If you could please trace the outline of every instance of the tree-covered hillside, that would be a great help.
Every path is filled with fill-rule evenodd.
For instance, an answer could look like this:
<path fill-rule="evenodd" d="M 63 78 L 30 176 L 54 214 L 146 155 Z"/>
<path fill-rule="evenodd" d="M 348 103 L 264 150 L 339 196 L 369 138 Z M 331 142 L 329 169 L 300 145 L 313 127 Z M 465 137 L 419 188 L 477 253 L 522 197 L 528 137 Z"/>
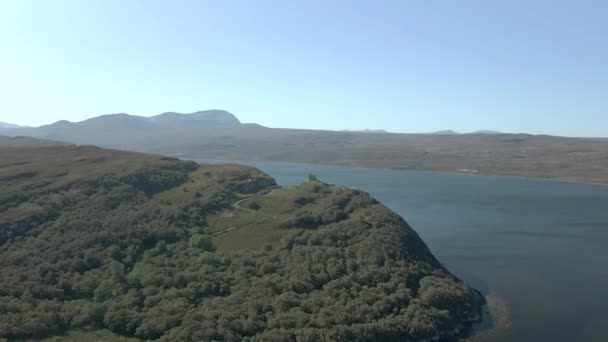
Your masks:
<path fill-rule="evenodd" d="M 478 316 L 479 300 L 474 291 L 448 273 L 404 220 L 360 190 L 343 188 L 312 180 L 291 188 L 278 188 L 273 179 L 253 168 L 231 165 L 201 165 L 171 158 L 81 146 L 5 147 L 0 149 L 0 337 L 16 340 L 57 336 L 68 341 L 109 329 L 117 340 L 119 335 L 144 340 L 179 341 L 308 341 L 371 340 L 398 341 L 453 336 Z"/>

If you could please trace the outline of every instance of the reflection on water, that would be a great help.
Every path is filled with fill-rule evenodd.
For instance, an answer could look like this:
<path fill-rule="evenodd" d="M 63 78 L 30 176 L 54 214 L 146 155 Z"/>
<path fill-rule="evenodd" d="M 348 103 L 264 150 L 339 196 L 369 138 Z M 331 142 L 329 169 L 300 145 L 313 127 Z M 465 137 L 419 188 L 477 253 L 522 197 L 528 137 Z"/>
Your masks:
<path fill-rule="evenodd" d="M 606 341 L 603 331 L 608 324 L 606 309 L 605 289 L 608 282 L 608 186 L 559 182 L 511 177 L 476 176 L 442 173 L 342 167 L 286 163 L 242 162 L 254 166 L 273 176 L 281 185 L 290 185 L 302 182 L 310 172 L 317 175 L 321 180 L 345 186 L 353 186 L 366 191 L 405 218 L 424 240 L 438 259 L 453 273 L 488 296 L 488 307 L 496 312 L 508 312 L 508 315 L 494 315 L 491 322 L 498 327 L 504 325 L 508 327 L 496 333 L 478 336 L 489 341 Z"/>

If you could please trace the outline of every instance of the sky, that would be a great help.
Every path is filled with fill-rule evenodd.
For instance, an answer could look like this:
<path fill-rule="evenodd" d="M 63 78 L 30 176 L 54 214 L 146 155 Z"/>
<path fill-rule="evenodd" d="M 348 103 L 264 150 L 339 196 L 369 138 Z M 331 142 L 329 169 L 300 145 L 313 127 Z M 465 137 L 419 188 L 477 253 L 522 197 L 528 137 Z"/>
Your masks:
<path fill-rule="evenodd" d="M 512 0 L 329 1 L 308 0 L 273 1 L 39 0 L 4 0 L 0 2 L 0 121 L 36 126 L 62 120 L 77 121 L 107 113 L 125 113 L 148 116 L 168 111 L 187 112 L 216 108 L 228 110 L 245 122 L 254 122 L 272 127 L 331 129 L 384 129 L 394 132 L 427 132 L 448 129 L 465 132 L 481 129 L 574 136 L 608 136 L 608 1 Z"/>

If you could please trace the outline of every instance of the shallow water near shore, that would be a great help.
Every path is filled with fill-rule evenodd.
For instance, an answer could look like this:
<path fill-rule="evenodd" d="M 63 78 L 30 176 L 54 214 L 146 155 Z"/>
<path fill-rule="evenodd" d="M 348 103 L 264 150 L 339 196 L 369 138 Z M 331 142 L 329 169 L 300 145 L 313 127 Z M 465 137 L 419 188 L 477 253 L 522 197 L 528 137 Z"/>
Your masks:
<path fill-rule="evenodd" d="M 488 321 L 477 328 L 482 331 L 476 341 L 606 341 L 605 329 L 608 325 L 607 296 L 604 291 L 608 285 L 608 186 L 521 178 L 361 168 L 289 163 L 206 160 L 196 161 L 212 163 L 225 162 L 252 165 L 274 177 L 281 186 L 301 183 L 311 172 L 324 182 L 363 189 L 401 215 L 418 232 L 437 258 L 453 273 L 486 295 L 491 295 L 502 315 L 494 318 L 508 325 L 488 333 Z"/>

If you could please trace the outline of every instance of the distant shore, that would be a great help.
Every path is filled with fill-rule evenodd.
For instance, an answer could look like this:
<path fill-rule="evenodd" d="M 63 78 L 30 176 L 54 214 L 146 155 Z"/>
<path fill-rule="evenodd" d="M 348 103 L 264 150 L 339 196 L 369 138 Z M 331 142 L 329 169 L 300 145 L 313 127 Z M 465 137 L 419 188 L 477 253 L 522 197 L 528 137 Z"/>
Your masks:
<path fill-rule="evenodd" d="M 367 165 L 332 163 L 321 163 L 303 162 L 289 161 L 267 160 L 226 159 L 220 158 L 201 158 L 178 154 L 172 155 L 181 159 L 192 160 L 202 163 L 210 163 L 245 164 L 249 165 L 253 163 L 265 163 L 292 164 L 313 165 L 365 169 L 373 169 L 416 172 L 422 172 L 446 174 L 490 177 L 512 178 L 525 180 L 540 181 L 593 185 L 608 186 L 608 179 L 604 180 L 580 180 L 568 178 L 532 176 L 528 175 L 504 174 L 477 172 L 467 172 L 460 170 L 447 170 L 415 169 Z"/>

